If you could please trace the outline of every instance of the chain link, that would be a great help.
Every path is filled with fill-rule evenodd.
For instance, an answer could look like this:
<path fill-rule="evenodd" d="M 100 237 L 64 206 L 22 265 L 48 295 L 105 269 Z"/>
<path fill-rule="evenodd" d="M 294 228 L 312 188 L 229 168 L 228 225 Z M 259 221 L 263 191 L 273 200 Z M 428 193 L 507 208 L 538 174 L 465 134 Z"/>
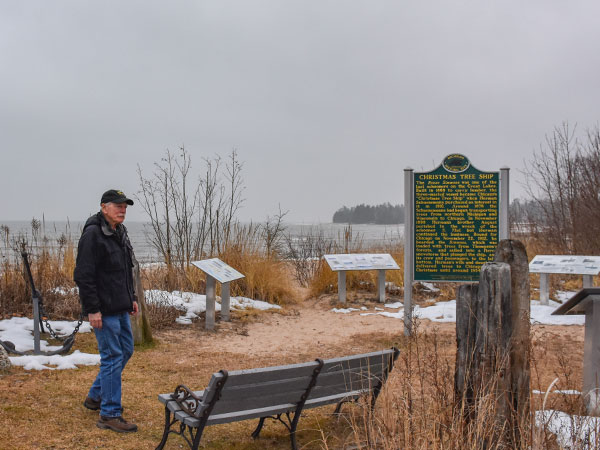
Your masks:
<path fill-rule="evenodd" d="M 39 304 L 40 317 L 45 325 L 48 331 L 52 338 L 58 340 L 62 342 L 70 338 L 75 336 L 78 332 L 80 327 L 83 322 L 83 314 L 80 315 L 78 322 L 73 332 L 68 336 L 59 336 L 52 328 L 47 318 L 47 315 L 44 308 L 42 299 L 41 295 L 37 295 L 38 300 Z"/>

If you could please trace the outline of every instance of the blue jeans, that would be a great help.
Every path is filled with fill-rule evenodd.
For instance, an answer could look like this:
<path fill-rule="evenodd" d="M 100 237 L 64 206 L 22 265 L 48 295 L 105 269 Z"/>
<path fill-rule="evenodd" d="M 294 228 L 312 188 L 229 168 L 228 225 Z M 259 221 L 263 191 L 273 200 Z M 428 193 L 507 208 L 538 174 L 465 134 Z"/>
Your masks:
<path fill-rule="evenodd" d="M 123 369 L 133 353 L 134 345 L 129 315 L 126 311 L 116 315 L 102 316 L 102 329 L 94 329 L 101 359 L 99 372 L 87 395 L 94 400 L 101 400 L 100 415 L 106 417 L 116 417 L 121 416 L 122 409 L 121 404 L 121 377 Z"/>

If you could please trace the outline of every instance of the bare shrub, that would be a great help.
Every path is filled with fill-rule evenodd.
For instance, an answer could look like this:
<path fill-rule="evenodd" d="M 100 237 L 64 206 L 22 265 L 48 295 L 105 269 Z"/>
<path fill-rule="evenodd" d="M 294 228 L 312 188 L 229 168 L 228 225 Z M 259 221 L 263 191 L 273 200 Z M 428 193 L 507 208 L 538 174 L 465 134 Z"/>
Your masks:
<path fill-rule="evenodd" d="M 162 296 L 158 295 L 154 295 L 151 301 L 146 301 L 146 311 L 151 325 L 154 330 L 158 330 L 170 327 L 175 323 L 178 317 L 185 313 L 185 311 L 173 304 L 172 300 L 169 299 L 169 297 L 166 293 Z"/>
<path fill-rule="evenodd" d="M 597 227 L 600 217 L 600 127 L 588 130 L 582 138 L 576 134 L 576 127 L 570 127 L 568 123 L 564 123 L 559 127 L 555 127 L 551 135 L 546 136 L 545 142 L 526 165 L 523 172 L 526 178 L 526 188 L 530 197 L 536 202 L 537 208 L 527 208 L 530 212 L 529 222 L 531 234 L 552 246 L 556 252 L 587 254 L 597 254 L 600 250 L 600 234 Z"/>
<path fill-rule="evenodd" d="M 242 165 L 233 149 L 224 168 L 220 157 L 203 159 L 202 175 L 195 182 L 192 175 L 192 161 L 189 153 L 181 146 L 179 155 L 175 156 L 168 150 L 160 162 L 155 163 L 155 170 L 151 177 L 146 177 L 138 166 L 138 174 L 141 188 L 136 197 L 150 220 L 150 227 L 147 235 L 150 243 L 162 257 L 169 268 L 177 264 L 180 268 L 189 267 L 191 261 L 218 254 L 228 245 L 232 226 L 235 222 L 237 212 L 244 200 L 242 194 L 244 188 L 241 176 Z"/>
<path fill-rule="evenodd" d="M 298 236 L 292 237 L 289 233 L 284 236 L 286 248 L 285 258 L 292 263 L 294 271 L 294 277 L 301 286 L 307 287 L 326 263 L 322 260 L 324 255 L 333 253 L 335 246 L 331 240 L 326 238 L 323 229 L 306 231 L 302 230 Z"/>

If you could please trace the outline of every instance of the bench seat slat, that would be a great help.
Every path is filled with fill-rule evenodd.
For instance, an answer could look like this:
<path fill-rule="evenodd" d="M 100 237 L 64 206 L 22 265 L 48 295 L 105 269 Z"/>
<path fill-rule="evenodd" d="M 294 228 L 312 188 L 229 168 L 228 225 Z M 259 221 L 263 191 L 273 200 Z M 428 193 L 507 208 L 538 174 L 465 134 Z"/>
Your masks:
<path fill-rule="evenodd" d="M 322 372 L 317 379 L 316 387 L 325 385 L 346 383 L 350 388 L 355 384 L 367 384 L 376 380 L 380 380 L 383 375 L 384 369 L 381 365 L 358 369 L 354 369 L 346 371 L 340 371 Z"/>
<path fill-rule="evenodd" d="M 286 404 L 276 405 L 266 408 L 258 408 L 232 412 L 221 414 L 211 414 L 207 422 L 207 425 L 211 425 L 222 424 L 263 417 L 294 411 L 296 408 L 296 404 Z M 199 419 L 189 415 L 183 411 L 180 410 L 175 413 L 175 418 L 181 422 L 193 427 L 198 427 L 199 423 Z"/>
<path fill-rule="evenodd" d="M 301 377 L 297 377 L 270 381 L 251 383 L 232 387 L 226 384 L 222 392 L 221 391 L 220 401 L 228 400 L 232 398 L 249 397 L 257 397 L 272 393 L 277 394 L 283 392 L 300 389 L 305 390 L 313 377 L 309 376 L 303 376 Z"/>
<path fill-rule="evenodd" d="M 387 365 L 393 356 L 393 352 L 389 351 L 387 352 L 380 352 L 373 354 L 358 355 L 353 357 L 337 358 L 325 360 L 323 365 L 322 372 L 327 372 L 333 370 L 339 370 L 342 368 L 345 370 L 371 366 L 381 364 Z"/>
<path fill-rule="evenodd" d="M 305 403 L 303 409 L 312 408 L 333 404 L 336 404 L 342 401 L 349 401 L 359 397 L 366 394 L 366 391 L 356 390 L 357 391 L 352 391 L 314 398 L 309 398 Z"/>
<path fill-rule="evenodd" d="M 270 381 L 275 381 L 288 378 L 307 376 L 311 376 L 313 371 L 319 364 L 315 361 L 307 363 L 286 365 L 287 366 L 278 366 L 255 369 L 241 370 L 228 372 L 227 386 L 230 387 L 255 383 L 262 383 Z"/>
<path fill-rule="evenodd" d="M 335 386 L 325 386 L 318 389 L 311 393 L 308 398 L 313 399 L 321 397 L 326 397 L 332 395 L 336 395 L 340 393 L 349 392 L 368 392 L 373 389 L 367 386 L 363 387 L 356 386 L 354 389 L 344 385 L 337 385 Z"/>
<path fill-rule="evenodd" d="M 306 390 L 306 385 L 303 389 L 297 389 L 292 391 L 267 394 L 262 396 L 241 397 L 237 399 L 231 398 L 226 401 L 220 401 L 216 403 L 212 414 L 221 414 L 233 411 L 249 409 L 254 409 L 267 408 L 271 406 L 286 403 L 291 403 L 296 404 L 300 402 L 302 396 Z"/>

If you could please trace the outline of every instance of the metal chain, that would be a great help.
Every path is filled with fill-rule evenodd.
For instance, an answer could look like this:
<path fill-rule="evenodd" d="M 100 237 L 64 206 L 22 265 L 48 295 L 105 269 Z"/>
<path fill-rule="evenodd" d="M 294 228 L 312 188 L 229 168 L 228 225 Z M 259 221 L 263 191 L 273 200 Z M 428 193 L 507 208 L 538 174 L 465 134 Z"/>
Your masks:
<path fill-rule="evenodd" d="M 42 299 L 41 295 L 38 296 L 40 316 L 42 320 L 46 326 L 51 337 L 62 342 L 71 337 L 75 336 L 78 332 L 80 327 L 83 322 L 83 314 L 80 315 L 78 322 L 73 332 L 68 336 L 59 336 L 52 328 L 47 318 L 47 315 L 44 308 Z"/>

